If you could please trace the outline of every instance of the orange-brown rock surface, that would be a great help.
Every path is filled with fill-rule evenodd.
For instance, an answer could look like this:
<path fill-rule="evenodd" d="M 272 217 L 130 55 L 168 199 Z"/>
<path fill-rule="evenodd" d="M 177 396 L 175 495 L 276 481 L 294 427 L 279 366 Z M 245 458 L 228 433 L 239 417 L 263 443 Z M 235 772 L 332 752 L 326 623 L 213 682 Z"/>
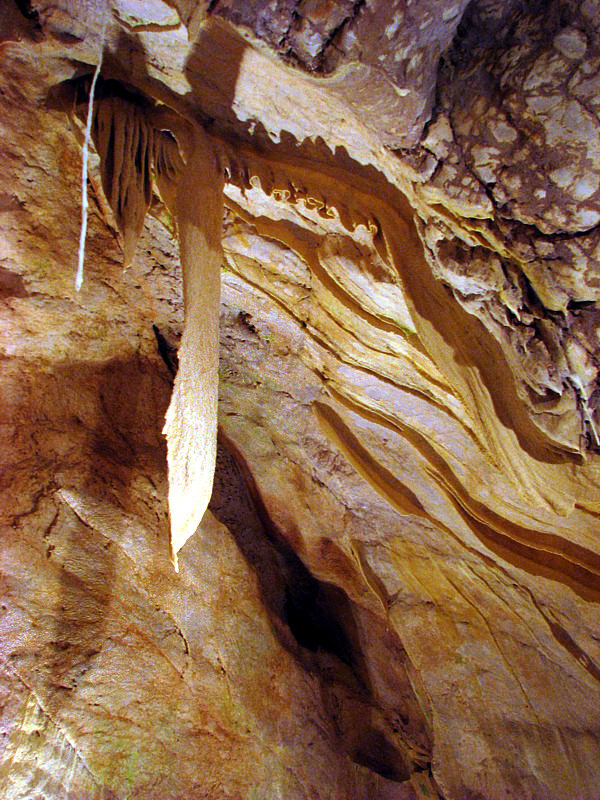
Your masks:
<path fill-rule="evenodd" d="M 5 0 L 0 7 L 0 504 L 2 539 L 0 570 L 0 797 L 10 800 L 276 800 L 505 800 L 597 800 L 600 795 L 600 641 L 599 238 L 600 223 L 599 4 L 510 0 L 363 2 L 144 0 Z M 211 259 L 220 247 L 219 435 L 210 508 L 171 564 L 170 540 L 178 515 L 195 514 L 195 459 L 210 459 L 210 405 L 198 375 L 216 352 L 209 338 L 219 292 L 206 265 L 208 240 Z M 80 225 L 82 143 L 92 78 L 102 52 L 88 181 L 90 208 L 83 288 L 75 290 Z M 163 430 L 174 387 L 178 405 L 167 443 Z"/>

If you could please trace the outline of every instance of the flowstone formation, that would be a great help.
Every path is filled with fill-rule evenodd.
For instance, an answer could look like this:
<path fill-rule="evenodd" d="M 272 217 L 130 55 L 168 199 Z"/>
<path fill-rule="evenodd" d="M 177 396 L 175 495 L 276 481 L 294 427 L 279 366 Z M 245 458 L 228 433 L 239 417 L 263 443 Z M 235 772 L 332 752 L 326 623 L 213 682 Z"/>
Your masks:
<path fill-rule="evenodd" d="M 456 799 L 596 800 L 600 783 L 600 620 L 599 257 L 600 238 L 599 4 L 513 0 L 366 2 L 50 0 L 6 1 L 0 10 L 0 276 L 2 448 L 1 796 L 8 798 L 377 800 Z M 85 283 L 76 291 L 82 144 L 92 101 Z"/>

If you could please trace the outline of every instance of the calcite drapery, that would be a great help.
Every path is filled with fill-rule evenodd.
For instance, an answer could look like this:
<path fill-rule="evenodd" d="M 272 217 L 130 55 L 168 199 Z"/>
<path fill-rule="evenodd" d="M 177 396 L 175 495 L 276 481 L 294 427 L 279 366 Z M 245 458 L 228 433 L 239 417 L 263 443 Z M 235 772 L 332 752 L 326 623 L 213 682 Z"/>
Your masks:
<path fill-rule="evenodd" d="M 210 502 L 216 454 L 218 390 L 218 327 L 220 300 L 221 230 L 223 211 L 223 177 L 214 146 L 201 128 L 127 90 L 116 81 L 101 81 L 93 115 L 92 136 L 99 158 L 103 192 L 122 238 L 124 265 L 130 267 L 153 195 L 153 185 L 170 213 L 179 236 L 185 322 L 172 401 L 166 416 L 165 432 L 168 445 L 172 558 L 177 569 L 177 552 L 197 528 Z M 74 90 L 75 100 L 82 88 L 80 81 L 62 92 L 68 96 Z"/>
<path fill-rule="evenodd" d="M 248 490 L 221 455 L 211 514 L 180 554 L 180 576 L 169 565 L 165 455 L 161 432 L 182 318 L 178 262 L 170 240 L 171 218 L 151 204 L 166 227 L 150 218 L 130 268 L 121 274 L 119 250 L 97 207 L 91 218 L 88 279 L 80 296 L 71 290 L 79 158 L 63 117 L 42 111 L 46 90 L 95 63 L 99 44 L 68 1 L 40 2 L 37 41 L 23 19 L 3 34 L 0 95 L 2 129 L 0 318 L 7 332 L 2 369 L 3 437 L 3 606 L 0 618 L 5 759 L 0 777 L 3 796 L 161 797 L 411 798 L 420 791 L 452 798 L 596 799 L 598 781 L 598 461 L 567 369 L 579 372 L 589 414 L 596 418 L 594 390 L 595 231 L 537 231 L 515 218 L 540 219 L 514 175 L 527 165 L 519 149 L 493 186 L 495 164 L 476 148 L 478 136 L 509 136 L 502 104 L 522 114 L 524 96 L 546 97 L 557 80 L 589 106 L 593 101 L 596 5 L 474 0 L 437 79 L 432 123 L 421 137 L 439 48 L 456 31 L 464 2 L 428 22 L 429 0 L 406 4 L 369 2 L 349 9 L 339 32 L 312 2 L 274 4 L 295 58 L 313 47 L 316 66 L 339 63 L 339 70 L 314 80 L 276 59 L 261 21 L 276 21 L 264 2 L 176 3 L 190 28 L 207 12 L 233 21 L 208 25 L 189 53 L 188 33 L 161 1 L 115 3 L 107 35 L 106 78 L 117 78 L 210 131 L 226 170 L 222 296 L 220 425 L 246 476 Z M 390 110 L 423 108 L 423 116 L 409 119 L 411 141 L 388 136 L 372 113 L 392 93 L 399 99 Z M 557 190 L 568 189 L 564 155 L 550 150 L 556 189 L 535 178 L 561 228 Z M 176 162 L 182 138 L 152 109 L 152 126 Z M 533 125 L 539 146 L 549 123 L 568 121 L 552 105 Z M 160 187 L 161 198 L 174 208 L 176 182 Z M 170 366 L 157 353 L 153 326 Z M 562 210 L 584 210 L 573 197 Z M 469 103 L 476 89 L 488 105 Z"/>
<path fill-rule="evenodd" d="M 174 560 L 178 551 L 197 528 L 208 506 L 211 497 L 216 454 L 219 357 L 220 274 L 222 256 L 221 245 L 221 231 L 223 212 L 223 178 L 209 139 L 196 130 L 185 167 L 177 189 L 176 207 L 182 269 L 185 324 L 179 352 L 179 366 L 165 428 L 168 444 L 169 484 L 169 504 L 171 520 L 171 545 Z"/>

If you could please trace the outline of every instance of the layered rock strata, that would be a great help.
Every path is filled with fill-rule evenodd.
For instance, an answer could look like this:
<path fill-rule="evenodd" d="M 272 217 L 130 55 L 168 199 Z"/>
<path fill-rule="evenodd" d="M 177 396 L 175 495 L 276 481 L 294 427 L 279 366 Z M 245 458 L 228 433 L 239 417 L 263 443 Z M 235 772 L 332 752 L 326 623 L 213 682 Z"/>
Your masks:
<path fill-rule="evenodd" d="M 474 798 L 595 798 L 600 780 L 598 354 L 597 6 L 502 2 L 385 4 L 91 2 L 84 6 L 61 0 L 5 5 L 1 33 L 0 305 L 2 324 L 2 796 L 9 798 Z M 179 485 L 193 516 L 195 492 L 169 461 L 162 431 L 175 380 L 175 402 L 199 429 L 170 426 L 191 454 L 209 416 L 193 387 L 199 351 L 216 354 L 204 323 L 215 324 L 219 284 L 203 278 L 207 235 L 220 255 L 219 436 L 210 509 L 171 567 L 169 544 L 172 518 L 183 511 Z M 84 289 L 74 288 L 79 227 L 80 113 L 102 47 L 103 76 L 174 149 L 170 172 L 133 154 L 115 167 L 115 139 L 97 139 L 90 169 L 91 212 Z M 143 182 L 145 223 L 123 190 L 126 167 Z M 133 129 L 123 108 L 110 112 L 124 131 Z M 200 157 L 188 144 L 204 141 Z"/>

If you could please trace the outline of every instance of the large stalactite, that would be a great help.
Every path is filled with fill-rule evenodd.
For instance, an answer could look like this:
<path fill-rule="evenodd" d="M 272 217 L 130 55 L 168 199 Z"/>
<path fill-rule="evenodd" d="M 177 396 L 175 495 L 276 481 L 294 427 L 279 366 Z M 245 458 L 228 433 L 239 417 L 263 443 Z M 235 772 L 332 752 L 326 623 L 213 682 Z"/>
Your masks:
<path fill-rule="evenodd" d="M 182 269 L 185 324 L 179 352 L 179 366 L 165 428 L 168 444 L 169 482 L 169 503 L 171 519 L 171 546 L 175 556 L 200 523 L 211 499 L 217 442 L 220 292 L 221 246 L 221 229 L 223 213 L 223 177 L 209 140 L 197 131 L 177 191 L 176 211 Z"/>
<path fill-rule="evenodd" d="M 0 15 L 0 153 L 0 318 L 6 335 L 2 359 L 3 538 L 0 708 L 4 747 L 0 775 L 2 797 L 143 798 L 344 798 L 595 798 L 599 784 L 600 666 L 599 630 L 598 281 L 598 5 L 530 2 L 378 3 L 112 2 L 8 3 Z M 73 288 L 79 220 L 76 199 L 83 125 L 100 47 L 104 58 L 94 100 L 86 277 L 80 295 Z"/>

